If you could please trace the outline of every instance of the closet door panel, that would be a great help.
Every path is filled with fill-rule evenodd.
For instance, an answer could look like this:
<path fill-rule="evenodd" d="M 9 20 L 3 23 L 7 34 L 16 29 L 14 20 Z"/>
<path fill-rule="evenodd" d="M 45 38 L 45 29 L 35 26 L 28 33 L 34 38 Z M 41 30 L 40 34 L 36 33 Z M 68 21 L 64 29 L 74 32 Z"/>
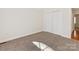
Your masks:
<path fill-rule="evenodd" d="M 64 14 L 60 11 L 51 12 L 53 11 L 46 13 L 45 12 L 44 19 L 44 30 L 52 33 L 58 34 L 62 34 L 62 23 L 63 17 L 62 19 L 63 15 L 61 14 Z"/>

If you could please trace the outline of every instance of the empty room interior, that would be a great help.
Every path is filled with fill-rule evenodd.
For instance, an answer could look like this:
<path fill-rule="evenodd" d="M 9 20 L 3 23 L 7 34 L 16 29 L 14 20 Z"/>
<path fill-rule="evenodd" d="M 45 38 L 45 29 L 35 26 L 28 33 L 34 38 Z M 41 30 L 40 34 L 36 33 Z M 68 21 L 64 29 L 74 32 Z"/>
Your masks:
<path fill-rule="evenodd" d="M 79 8 L 0 8 L 0 51 L 79 51 Z"/>

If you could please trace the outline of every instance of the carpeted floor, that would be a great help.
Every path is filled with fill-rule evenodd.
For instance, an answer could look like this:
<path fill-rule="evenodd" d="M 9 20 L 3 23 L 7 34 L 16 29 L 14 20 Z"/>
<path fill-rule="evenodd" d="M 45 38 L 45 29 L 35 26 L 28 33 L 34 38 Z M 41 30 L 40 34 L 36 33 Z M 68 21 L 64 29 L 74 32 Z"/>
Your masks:
<path fill-rule="evenodd" d="M 79 42 L 74 41 L 74 40 L 62 37 L 58 35 L 46 32 L 41 32 L 31 35 L 20 38 L 13 40 L 9 41 L 6 43 L 0 45 L 0 51 L 40 51 L 40 49 L 35 46 L 32 42 L 35 41 L 42 42 L 46 44 L 50 47 L 56 51 L 79 51 Z"/>

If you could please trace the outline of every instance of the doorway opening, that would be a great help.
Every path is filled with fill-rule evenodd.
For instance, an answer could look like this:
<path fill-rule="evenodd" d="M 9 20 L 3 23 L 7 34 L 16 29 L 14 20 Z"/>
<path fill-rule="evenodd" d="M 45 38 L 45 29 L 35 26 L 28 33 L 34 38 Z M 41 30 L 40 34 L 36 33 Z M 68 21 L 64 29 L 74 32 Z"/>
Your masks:
<path fill-rule="evenodd" d="M 74 39 L 79 40 L 79 9 L 77 8 L 76 8 L 72 10 L 73 14 L 72 12 L 73 16 L 73 26 L 74 28 L 72 34 L 71 33 L 71 38 Z"/>

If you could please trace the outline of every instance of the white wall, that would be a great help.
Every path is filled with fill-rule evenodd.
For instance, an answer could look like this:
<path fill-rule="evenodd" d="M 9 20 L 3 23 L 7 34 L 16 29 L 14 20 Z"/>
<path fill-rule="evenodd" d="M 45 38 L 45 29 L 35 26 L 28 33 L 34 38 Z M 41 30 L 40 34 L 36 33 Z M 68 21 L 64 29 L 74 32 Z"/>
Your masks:
<path fill-rule="evenodd" d="M 17 37 L 18 37 L 31 34 L 42 31 L 42 10 L 40 9 L 32 9 L 34 8 L 30 9 L 29 8 L 23 9 L 24 8 L 21 9 L 17 8 L 19 9 L 13 8 L 15 9 L 10 9 L 6 8 L 8 9 L 4 8 L 6 9 L 0 9 L 0 13 L 1 11 L 0 15 L 1 17 L 0 18 L 0 22 L 2 22 L 2 26 L 0 26 L 0 27 L 4 27 L 0 29 L 2 29 L 1 33 L 2 32 L 0 35 L 1 35 L 0 39 L 0 43 L 1 42 L 13 39 Z"/>
<path fill-rule="evenodd" d="M 44 26 L 43 30 L 46 31 L 57 34 L 64 36 L 69 38 L 71 36 L 72 28 L 72 13 L 71 9 L 67 8 L 51 8 L 53 9 L 50 8 L 48 9 L 44 9 L 44 14 L 43 12 L 44 16 L 44 22 L 43 20 L 44 24 L 43 28 Z"/>
<path fill-rule="evenodd" d="M 0 42 L 8 41 L 9 40 L 19 37 L 31 34 L 42 31 L 46 31 L 57 34 L 67 37 L 70 37 L 72 30 L 72 13 L 70 8 L 56 8 L 42 9 L 34 9 L 36 8 L 32 9 L 34 8 L 30 9 L 29 8 L 23 9 L 24 8 L 19 9 L 13 8 L 14 9 L 3 8 L 5 9 L 0 9 L 0 17 L 1 15 L 0 20 Z"/>
<path fill-rule="evenodd" d="M 71 34 L 73 30 L 73 24 L 72 26 L 73 18 L 72 12 L 71 8 L 64 8 L 63 11 L 64 15 L 63 13 L 63 35 L 69 38 L 71 37 Z"/>
<path fill-rule="evenodd" d="M 0 39 L 2 37 L 3 29 L 3 12 L 2 14 L 3 10 L 1 8 L 0 10 Z"/>

